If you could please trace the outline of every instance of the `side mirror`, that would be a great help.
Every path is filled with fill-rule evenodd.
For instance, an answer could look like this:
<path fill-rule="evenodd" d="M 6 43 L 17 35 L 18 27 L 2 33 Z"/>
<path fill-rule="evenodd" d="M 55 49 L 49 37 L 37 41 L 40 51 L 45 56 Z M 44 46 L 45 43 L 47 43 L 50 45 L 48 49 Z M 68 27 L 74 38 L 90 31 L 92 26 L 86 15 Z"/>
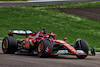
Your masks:
<path fill-rule="evenodd" d="M 68 39 L 69 38 L 64 38 L 63 37 L 64 41 Z"/>

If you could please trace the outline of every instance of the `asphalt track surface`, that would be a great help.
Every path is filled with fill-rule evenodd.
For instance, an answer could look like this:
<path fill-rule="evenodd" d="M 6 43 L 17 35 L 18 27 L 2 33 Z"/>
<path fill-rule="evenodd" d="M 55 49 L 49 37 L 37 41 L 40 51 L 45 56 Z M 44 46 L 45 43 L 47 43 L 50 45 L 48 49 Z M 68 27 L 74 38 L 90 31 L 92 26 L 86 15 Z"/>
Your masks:
<path fill-rule="evenodd" d="M 51 1 L 47 2 L 49 1 L 45 2 L 37 2 L 39 1 L 35 2 L 0 2 L 0 7 L 9 6 L 18 6 L 31 5 L 44 4 L 49 4 L 62 3 L 72 3 L 81 2 L 85 2 L 96 1 L 100 1 L 100 0 L 75 0 L 71 1 Z"/>
<path fill-rule="evenodd" d="M 26 54 L 4 54 L 2 51 L 1 46 L 1 42 L 0 44 L 0 67 L 100 67 L 100 54 L 96 54 L 96 56 L 88 56 L 87 58 L 83 59 L 77 59 L 76 56 L 66 55 L 61 55 L 57 57 L 52 57 L 44 58 L 40 58 L 36 56 L 29 56 Z"/>

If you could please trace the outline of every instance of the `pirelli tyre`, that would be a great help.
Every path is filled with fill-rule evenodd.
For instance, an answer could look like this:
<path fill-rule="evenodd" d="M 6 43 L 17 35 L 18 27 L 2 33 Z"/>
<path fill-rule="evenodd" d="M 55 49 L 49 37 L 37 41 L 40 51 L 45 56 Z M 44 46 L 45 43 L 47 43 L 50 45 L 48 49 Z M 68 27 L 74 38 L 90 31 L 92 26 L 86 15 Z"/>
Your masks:
<path fill-rule="evenodd" d="M 41 57 L 48 57 L 52 51 L 52 46 L 49 40 L 41 40 L 38 44 L 38 49 L 37 47 L 38 52 L 38 56 Z"/>
<path fill-rule="evenodd" d="M 5 54 L 14 54 L 17 50 L 17 42 L 16 38 L 12 36 L 7 36 L 9 37 L 5 37 L 3 40 L 2 45 L 2 49 Z"/>
<path fill-rule="evenodd" d="M 86 54 L 85 56 L 83 55 L 84 56 L 79 55 L 81 56 L 77 56 L 77 58 L 82 59 L 86 58 L 87 57 L 89 48 L 88 45 L 87 41 L 83 40 L 80 40 L 78 44 L 78 42 L 76 42 L 76 48 L 75 46 L 76 50 L 79 49 L 83 50 Z M 79 46 L 80 44 L 80 48 Z"/>

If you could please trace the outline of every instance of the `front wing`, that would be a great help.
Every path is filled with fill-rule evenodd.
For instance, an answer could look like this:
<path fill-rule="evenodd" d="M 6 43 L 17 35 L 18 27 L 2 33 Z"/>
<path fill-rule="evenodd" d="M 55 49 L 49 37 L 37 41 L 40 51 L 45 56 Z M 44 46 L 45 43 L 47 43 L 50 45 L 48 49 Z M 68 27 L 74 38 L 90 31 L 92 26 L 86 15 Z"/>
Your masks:
<path fill-rule="evenodd" d="M 82 50 L 77 50 L 78 54 L 76 54 L 72 53 L 67 50 L 59 50 L 56 52 L 54 52 L 50 55 L 88 55 Z"/>

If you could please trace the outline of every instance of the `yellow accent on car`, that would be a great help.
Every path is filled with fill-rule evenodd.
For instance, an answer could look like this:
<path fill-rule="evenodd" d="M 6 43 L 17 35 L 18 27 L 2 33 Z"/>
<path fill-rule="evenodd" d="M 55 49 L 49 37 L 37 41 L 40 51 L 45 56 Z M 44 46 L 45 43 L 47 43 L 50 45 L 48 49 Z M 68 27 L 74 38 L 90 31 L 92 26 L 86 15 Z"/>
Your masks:
<path fill-rule="evenodd" d="M 69 44 L 65 44 L 63 45 L 67 45 Z"/>
<path fill-rule="evenodd" d="M 31 44 L 34 45 L 35 45 L 32 40 L 31 39 Z"/>

